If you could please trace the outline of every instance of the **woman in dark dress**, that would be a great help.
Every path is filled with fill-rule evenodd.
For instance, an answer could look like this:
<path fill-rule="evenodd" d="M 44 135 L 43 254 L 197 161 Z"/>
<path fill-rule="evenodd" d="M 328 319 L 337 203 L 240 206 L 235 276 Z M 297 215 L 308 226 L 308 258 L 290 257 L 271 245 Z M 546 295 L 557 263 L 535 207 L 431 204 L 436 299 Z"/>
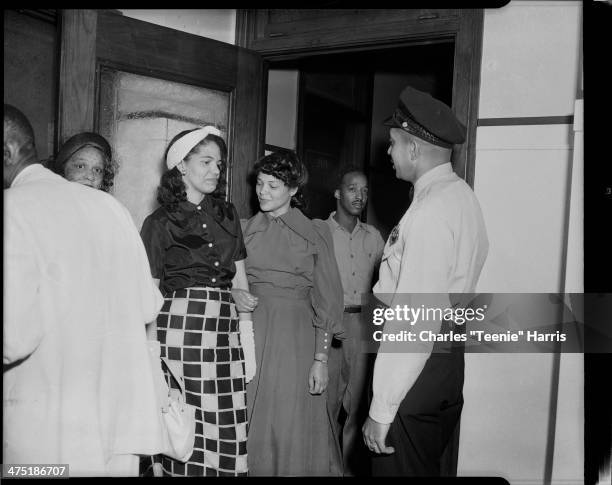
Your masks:
<path fill-rule="evenodd" d="M 199 129 L 180 133 L 170 144 L 166 157 L 168 169 L 162 176 L 157 196 L 161 206 L 144 220 L 141 233 L 148 255 L 153 276 L 166 300 L 155 323 L 150 325 L 149 336 L 160 341 L 162 353 L 185 379 L 186 402 L 196 407 L 196 423 L 194 452 L 186 464 L 162 455 L 153 458 L 163 467 L 164 476 L 247 475 L 247 429 L 246 382 L 252 378 L 255 371 L 252 326 L 250 315 L 258 300 L 249 293 L 244 266 L 246 254 L 238 215 L 233 205 L 223 199 L 223 174 L 227 149 L 219 131 L 209 126 Z M 177 389 L 176 383 L 172 380 L 169 385 Z"/>
<path fill-rule="evenodd" d="M 297 207 L 300 202 L 299 190 L 306 182 L 307 175 L 305 166 L 291 153 L 275 153 L 261 159 L 255 166 L 257 181 L 256 191 L 260 204 L 261 211 L 245 223 L 244 234 L 248 254 L 246 265 L 250 289 L 260 300 L 253 315 L 258 373 L 248 387 L 249 431 L 249 469 L 251 475 L 341 475 L 342 469 L 339 447 L 327 410 L 325 389 L 328 381 L 327 359 L 332 335 L 340 330 L 343 308 L 343 291 L 333 250 L 332 237 L 325 222 L 308 219 Z"/>

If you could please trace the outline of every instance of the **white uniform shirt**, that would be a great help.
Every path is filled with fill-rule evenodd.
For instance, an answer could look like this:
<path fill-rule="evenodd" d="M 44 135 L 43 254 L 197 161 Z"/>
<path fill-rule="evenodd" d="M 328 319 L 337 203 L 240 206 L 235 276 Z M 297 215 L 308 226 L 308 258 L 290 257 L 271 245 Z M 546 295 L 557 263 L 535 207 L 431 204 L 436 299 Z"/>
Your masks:
<path fill-rule="evenodd" d="M 107 474 L 110 461 L 120 455 L 153 454 L 162 449 L 162 432 L 145 332 L 145 323 L 153 320 L 164 300 L 153 283 L 144 246 L 128 211 L 109 194 L 64 179 L 38 164 L 24 168 L 4 193 L 5 237 L 4 256 L 3 427 L 3 462 L 13 464 L 70 464 L 70 476 Z"/>
<path fill-rule="evenodd" d="M 454 173 L 450 163 L 445 163 L 430 170 L 420 177 L 415 184 L 413 202 L 389 237 L 384 249 L 378 280 L 372 291 L 390 306 L 402 304 L 414 293 L 436 293 L 440 294 L 473 292 L 488 252 L 488 241 L 482 213 L 478 202 L 470 186 Z M 401 402 L 416 380 L 430 353 L 379 353 L 376 360 L 373 382 L 373 398 L 370 408 L 370 417 L 376 421 L 387 424 L 392 422 Z"/>

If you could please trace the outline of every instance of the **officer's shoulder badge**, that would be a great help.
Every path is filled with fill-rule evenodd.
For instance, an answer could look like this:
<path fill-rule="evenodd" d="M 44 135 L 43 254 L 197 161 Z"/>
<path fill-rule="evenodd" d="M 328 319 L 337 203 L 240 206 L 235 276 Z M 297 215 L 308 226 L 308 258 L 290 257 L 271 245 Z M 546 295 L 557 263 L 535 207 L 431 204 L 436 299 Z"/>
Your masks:
<path fill-rule="evenodd" d="M 399 235 L 399 226 L 395 226 L 392 231 L 389 237 L 389 245 L 393 245 L 397 240 Z"/>

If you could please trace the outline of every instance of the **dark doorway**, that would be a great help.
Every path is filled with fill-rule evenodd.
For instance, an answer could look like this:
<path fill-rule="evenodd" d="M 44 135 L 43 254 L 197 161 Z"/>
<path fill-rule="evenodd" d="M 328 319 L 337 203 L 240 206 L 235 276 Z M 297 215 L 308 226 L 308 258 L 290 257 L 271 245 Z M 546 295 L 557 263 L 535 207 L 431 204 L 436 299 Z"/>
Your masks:
<path fill-rule="evenodd" d="M 402 88 L 408 85 L 427 92 L 450 105 L 452 100 L 454 41 L 448 40 L 439 42 L 354 52 L 320 55 L 270 63 L 270 69 L 297 69 L 300 74 L 297 129 L 297 152 L 308 166 L 310 177 L 306 190 L 307 216 L 326 219 L 335 206 L 333 194 L 336 171 L 347 165 L 354 165 L 362 168 L 368 177 L 370 186 L 370 200 L 362 218 L 377 227 L 385 238 L 410 204 L 410 184 L 397 179 L 387 154 L 388 130 L 381 122 L 393 111 Z"/>
<path fill-rule="evenodd" d="M 55 149 L 54 141 L 57 82 L 57 56 L 58 38 L 56 20 L 54 14 L 39 13 L 50 11 L 24 10 L 4 10 L 4 103 L 13 105 L 22 111 L 30 121 L 34 130 L 37 150 L 40 159 L 46 159 L 54 155 Z"/>

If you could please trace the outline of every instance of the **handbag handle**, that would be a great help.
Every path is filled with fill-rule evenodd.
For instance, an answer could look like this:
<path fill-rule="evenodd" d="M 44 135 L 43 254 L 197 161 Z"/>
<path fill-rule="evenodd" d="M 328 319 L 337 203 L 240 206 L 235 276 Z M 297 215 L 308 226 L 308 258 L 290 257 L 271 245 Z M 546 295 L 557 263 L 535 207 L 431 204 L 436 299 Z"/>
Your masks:
<path fill-rule="evenodd" d="M 186 399 L 184 381 L 182 377 L 177 375 L 166 358 L 164 357 L 160 357 L 161 361 L 163 362 L 173 378 L 174 378 L 180 387 L 181 393 L 184 399 Z"/>

